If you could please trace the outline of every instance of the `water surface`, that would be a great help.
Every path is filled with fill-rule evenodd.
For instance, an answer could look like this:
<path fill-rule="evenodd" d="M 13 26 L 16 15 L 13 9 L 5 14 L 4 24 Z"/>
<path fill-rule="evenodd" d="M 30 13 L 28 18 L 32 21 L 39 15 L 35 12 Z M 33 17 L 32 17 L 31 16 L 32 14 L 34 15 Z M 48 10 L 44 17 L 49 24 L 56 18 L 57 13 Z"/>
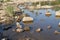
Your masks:
<path fill-rule="evenodd" d="M 15 25 L 12 29 L 9 29 L 8 31 L 4 31 L 4 35 L 9 35 L 9 38 L 12 40 L 24 40 L 24 38 L 31 38 L 33 40 L 60 40 L 60 33 L 59 35 L 55 35 L 54 32 L 56 30 L 60 31 L 60 26 L 59 28 L 58 24 L 60 21 L 60 17 L 55 17 L 55 11 L 51 9 L 48 9 L 48 12 L 49 10 L 52 15 L 51 16 L 47 16 L 45 15 L 46 11 L 46 9 L 44 9 L 38 10 L 38 12 L 36 9 L 35 12 L 30 12 L 29 10 L 25 9 L 24 8 L 24 13 L 30 15 L 30 17 L 31 17 L 35 20 L 31 23 L 28 23 L 24 24 L 21 20 L 20 24 L 21 24 L 25 27 L 26 26 L 31 27 L 31 30 L 29 32 L 25 31 L 27 32 L 17 33 L 12 31 L 13 28 L 14 29 Z M 42 28 L 44 30 L 42 32 L 38 33 L 35 31 L 37 28 Z M 47 28 L 48 24 L 49 25 L 53 28 L 49 29 Z M 37 11 L 37 12 L 36 14 L 36 11 Z"/>

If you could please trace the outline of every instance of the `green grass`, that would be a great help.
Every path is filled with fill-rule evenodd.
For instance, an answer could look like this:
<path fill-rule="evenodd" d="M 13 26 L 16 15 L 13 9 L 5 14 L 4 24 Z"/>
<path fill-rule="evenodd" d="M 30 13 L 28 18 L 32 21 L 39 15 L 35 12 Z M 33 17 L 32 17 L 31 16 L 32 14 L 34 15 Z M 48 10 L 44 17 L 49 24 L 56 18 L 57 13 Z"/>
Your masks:
<path fill-rule="evenodd" d="M 57 2 L 41 2 L 41 5 L 59 5 L 60 3 L 59 1 L 55 1 Z"/>
<path fill-rule="evenodd" d="M 8 2 L 12 0 L 7 0 L 3 1 L 5 0 L 0 0 L 0 2 Z"/>
<path fill-rule="evenodd" d="M 60 4 L 60 0 L 55 0 L 57 1 L 48 2 L 50 1 L 41 2 L 41 5 L 59 5 Z M 35 5 L 39 4 L 39 2 L 38 2 L 34 3 L 32 4 Z"/>
<path fill-rule="evenodd" d="M 56 6 L 57 7 L 54 7 L 55 12 L 56 11 L 60 10 L 60 7 Z"/>
<path fill-rule="evenodd" d="M 14 7 L 9 5 L 5 8 L 5 9 L 7 13 L 11 16 L 15 15 L 14 14 Z"/>

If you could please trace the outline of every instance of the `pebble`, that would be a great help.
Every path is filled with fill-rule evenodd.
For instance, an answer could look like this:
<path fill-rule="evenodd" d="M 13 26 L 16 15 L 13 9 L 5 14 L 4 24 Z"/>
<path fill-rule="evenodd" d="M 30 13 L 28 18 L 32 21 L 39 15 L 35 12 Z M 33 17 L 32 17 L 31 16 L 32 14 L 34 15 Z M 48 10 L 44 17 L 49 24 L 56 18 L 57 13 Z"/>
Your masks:
<path fill-rule="evenodd" d="M 24 27 L 25 32 L 26 31 L 30 31 L 30 27 Z"/>
<path fill-rule="evenodd" d="M 32 40 L 30 38 L 26 38 L 25 40 Z"/>
<path fill-rule="evenodd" d="M 18 28 L 17 27 L 16 32 L 23 32 L 25 30 Z"/>
<path fill-rule="evenodd" d="M 60 31 L 59 33 L 56 29 L 54 33 L 56 34 L 60 34 Z"/>
<path fill-rule="evenodd" d="M 50 29 L 51 29 L 51 26 L 49 24 L 47 28 Z"/>
<path fill-rule="evenodd" d="M 0 40 L 7 40 L 4 38 L 2 39 Z"/>
<path fill-rule="evenodd" d="M 60 28 L 60 21 L 58 25 L 59 25 Z"/>
<path fill-rule="evenodd" d="M 36 32 L 41 32 L 42 30 L 43 29 L 40 28 L 36 29 Z"/>
<path fill-rule="evenodd" d="M 22 24 L 21 26 L 19 22 L 16 23 L 17 28 L 22 28 Z"/>

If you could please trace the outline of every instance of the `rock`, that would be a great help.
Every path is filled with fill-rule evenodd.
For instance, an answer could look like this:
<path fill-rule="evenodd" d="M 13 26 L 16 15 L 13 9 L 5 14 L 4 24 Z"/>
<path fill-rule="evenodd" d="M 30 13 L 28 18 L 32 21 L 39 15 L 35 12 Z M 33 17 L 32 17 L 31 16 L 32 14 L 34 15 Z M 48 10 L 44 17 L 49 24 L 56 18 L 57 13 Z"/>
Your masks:
<path fill-rule="evenodd" d="M 40 28 L 36 29 L 36 32 L 41 32 L 42 30 L 43 29 Z"/>
<path fill-rule="evenodd" d="M 58 31 L 53 32 L 56 34 L 58 34 Z"/>
<path fill-rule="evenodd" d="M 8 37 L 4 37 L 0 40 L 9 40 L 9 38 Z"/>
<path fill-rule="evenodd" d="M 3 30 L 8 30 L 12 28 L 13 27 L 4 27 Z"/>
<path fill-rule="evenodd" d="M 20 22 L 22 19 L 23 18 L 22 15 L 20 15 L 16 17 L 15 16 L 16 22 Z"/>
<path fill-rule="evenodd" d="M 40 14 L 42 14 L 41 12 Z"/>
<path fill-rule="evenodd" d="M 16 22 L 17 29 L 18 28 L 22 28 L 22 24 L 21 26 L 19 22 Z"/>
<path fill-rule="evenodd" d="M 56 11 L 56 16 L 59 17 L 60 17 L 60 10 L 58 11 Z"/>
<path fill-rule="evenodd" d="M 26 38 L 25 40 L 32 40 L 30 38 Z"/>
<path fill-rule="evenodd" d="M 50 29 L 51 29 L 51 26 L 49 24 L 47 28 Z"/>
<path fill-rule="evenodd" d="M 16 32 L 23 32 L 25 30 L 18 28 L 17 27 Z"/>
<path fill-rule="evenodd" d="M 4 38 L 2 39 L 0 40 L 7 40 Z"/>
<path fill-rule="evenodd" d="M 16 26 L 20 25 L 20 23 L 18 22 L 16 22 Z"/>
<path fill-rule="evenodd" d="M 60 21 L 58 25 L 59 25 L 60 28 Z"/>
<path fill-rule="evenodd" d="M 23 17 L 22 21 L 24 22 L 28 22 L 33 21 L 33 18 L 31 17 Z"/>
<path fill-rule="evenodd" d="M 60 31 L 59 33 L 56 29 L 54 33 L 56 34 L 60 34 Z"/>
<path fill-rule="evenodd" d="M 16 19 L 19 17 L 15 16 L 15 20 Z"/>
<path fill-rule="evenodd" d="M 45 15 L 49 17 L 50 15 L 51 17 L 51 14 L 48 10 Z"/>
<path fill-rule="evenodd" d="M 30 27 L 24 27 L 25 32 L 26 31 L 30 31 Z"/>

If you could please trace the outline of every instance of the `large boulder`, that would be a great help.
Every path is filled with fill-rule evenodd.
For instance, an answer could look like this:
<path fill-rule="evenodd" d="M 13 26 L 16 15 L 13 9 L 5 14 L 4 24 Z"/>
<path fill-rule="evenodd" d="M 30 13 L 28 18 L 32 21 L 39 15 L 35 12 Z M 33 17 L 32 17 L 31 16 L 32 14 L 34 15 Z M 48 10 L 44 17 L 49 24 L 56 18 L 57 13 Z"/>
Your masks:
<path fill-rule="evenodd" d="M 33 21 L 33 18 L 31 17 L 23 17 L 22 21 L 24 22 L 28 22 Z"/>

